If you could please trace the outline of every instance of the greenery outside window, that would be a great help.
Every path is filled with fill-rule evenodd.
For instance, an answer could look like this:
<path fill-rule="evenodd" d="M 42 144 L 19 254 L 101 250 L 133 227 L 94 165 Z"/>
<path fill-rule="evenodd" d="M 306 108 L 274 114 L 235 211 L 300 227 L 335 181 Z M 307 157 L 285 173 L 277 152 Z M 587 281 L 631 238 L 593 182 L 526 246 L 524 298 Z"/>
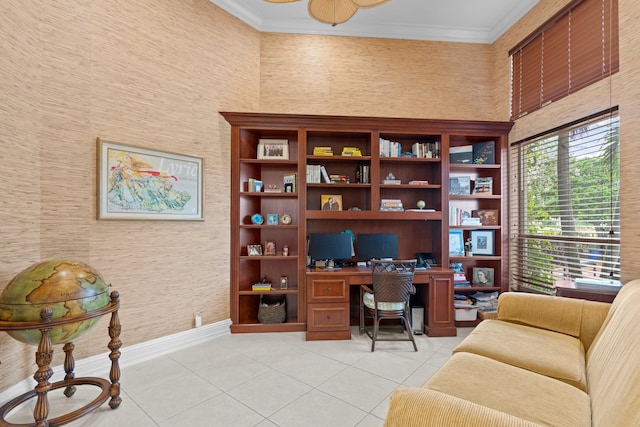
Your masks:
<path fill-rule="evenodd" d="M 511 159 L 510 174 L 518 196 L 511 198 L 511 278 L 512 288 L 553 294 L 555 284 L 574 282 L 578 278 L 592 280 L 620 280 L 619 181 L 619 119 L 616 107 L 605 112 L 596 114 L 545 133 L 511 144 Z"/>

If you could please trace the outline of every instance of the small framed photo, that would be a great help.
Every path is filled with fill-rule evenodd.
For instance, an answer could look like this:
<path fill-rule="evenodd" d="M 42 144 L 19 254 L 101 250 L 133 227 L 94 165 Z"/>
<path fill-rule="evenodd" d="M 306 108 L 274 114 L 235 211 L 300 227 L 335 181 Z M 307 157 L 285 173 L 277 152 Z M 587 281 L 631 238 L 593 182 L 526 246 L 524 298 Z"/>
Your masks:
<path fill-rule="evenodd" d="M 326 211 L 342 211 L 342 195 L 321 195 L 321 210 Z"/>
<path fill-rule="evenodd" d="M 267 240 L 264 245 L 265 251 L 265 255 L 270 256 L 275 256 L 276 254 L 276 242 L 271 240 Z"/>
<path fill-rule="evenodd" d="M 493 187 L 492 189 L 493 181 L 493 177 L 479 177 L 475 179 L 473 194 L 478 194 L 489 195 L 493 194 Z"/>
<path fill-rule="evenodd" d="M 270 159 L 289 160 L 289 147 L 288 140 L 284 139 L 260 139 L 257 149 L 257 159 Z"/>
<path fill-rule="evenodd" d="M 458 256 L 464 255 L 464 250 L 463 231 L 460 229 L 449 230 L 449 255 Z"/>
<path fill-rule="evenodd" d="M 472 275 L 472 284 L 476 286 L 494 286 L 494 268 L 478 267 L 474 267 Z"/>
<path fill-rule="evenodd" d="M 494 226 L 498 225 L 499 211 L 498 209 L 487 209 L 483 210 L 472 210 L 472 217 L 479 218 L 482 225 L 489 226 Z"/>
<path fill-rule="evenodd" d="M 279 223 L 279 218 L 278 214 L 267 214 L 267 225 L 278 225 Z"/>
<path fill-rule="evenodd" d="M 262 246 L 258 244 L 259 245 L 247 245 L 247 252 L 249 256 L 259 256 L 263 254 L 262 247 Z"/>
<path fill-rule="evenodd" d="M 471 180 L 470 176 L 460 176 L 456 177 L 449 177 L 449 195 L 469 195 L 471 191 Z"/>
<path fill-rule="evenodd" d="M 471 230 L 470 234 L 471 238 L 472 247 L 472 251 L 474 255 L 494 255 L 494 230 Z"/>

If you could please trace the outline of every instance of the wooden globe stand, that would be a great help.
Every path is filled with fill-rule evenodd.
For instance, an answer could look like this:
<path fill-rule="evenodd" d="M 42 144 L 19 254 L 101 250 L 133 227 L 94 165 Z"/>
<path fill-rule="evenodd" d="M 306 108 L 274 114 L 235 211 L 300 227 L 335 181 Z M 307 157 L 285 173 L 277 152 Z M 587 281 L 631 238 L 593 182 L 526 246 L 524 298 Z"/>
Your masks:
<path fill-rule="evenodd" d="M 49 308 L 43 309 L 40 314 L 41 320 L 36 321 L 16 322 L 0 321 L 0 331 L 41 330 L 41 336 L 35 358 L 38 368 L 33 377 L 37 383 L 33 390 L 23 394 L 8 402 L 0 408 L 0 427 L 24 427 L 32 424 L 17 424 L 6 422 L 6 416 L 15 408 L 35 396 L 37 400 L 34 411 L 35 427 L 51 427 L 63 425 L 76 420 L 99 407 L 110 398 L 109 406 L 114 410 L 121 404 L 120 391 L 120 373 L 119 362 L 121 342 L 119 338 L 121 327 L 118 316 L 119 302 L 119 292 L 113 291 L 110 295 L 111 300 L 109 304 L 97 310 L 65 318 L 52 319 L 53 310 Z M 58 326 L 84 321 L 108 314 L 112 313 L 108 331 L 111 339 L 107 347 L 111 350 L 109 357 L 111 361 L 110 380 L 94 377 L 75 378 L 74 370 L 75 364 L 73 356 L 74 345 L 70 342 L 66 343 L 63 348 L 65 355 L 64 367 L 66 374 L 64 380 L 53 383 L 48 383 L 54 371 L 50 367 L 53 355 L 53 348 L 50 336 L 51 329 Z M 65 387 L 64 395 L 69 398 L 75 393 L 77 385 L 91 385 L 99 387 L 102 391 L 93 401 L 81 408 L 50 420 L 46 419 L 49 413 L 48 391 Z"/>

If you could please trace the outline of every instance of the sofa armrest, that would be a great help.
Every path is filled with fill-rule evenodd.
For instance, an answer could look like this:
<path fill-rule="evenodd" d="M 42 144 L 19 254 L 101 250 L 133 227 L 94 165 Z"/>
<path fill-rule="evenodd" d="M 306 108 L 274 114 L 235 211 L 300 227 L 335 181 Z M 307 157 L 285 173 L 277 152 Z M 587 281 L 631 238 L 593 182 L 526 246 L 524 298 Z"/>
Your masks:
<path fill-rule="evenodd" d="M 426 388 L 406 387 L 400 387 L 391 394 L 389 410 L 383 427 L 414 427 L 435 426 L 439 427 L 452 426 L 479 427 L 539 427 L 539 424 L 535 423 L 453 396 Z"/>
<path fill-rule="evenodd" d="M 545 329 L 586 339 L 585 347 L 588 347 L 600 328 L 609 309 L 610 304 L 577 299 L 525 293 L 508 292 L 500 295 L 498 306 L 498 320 L 507 321 Z"/>

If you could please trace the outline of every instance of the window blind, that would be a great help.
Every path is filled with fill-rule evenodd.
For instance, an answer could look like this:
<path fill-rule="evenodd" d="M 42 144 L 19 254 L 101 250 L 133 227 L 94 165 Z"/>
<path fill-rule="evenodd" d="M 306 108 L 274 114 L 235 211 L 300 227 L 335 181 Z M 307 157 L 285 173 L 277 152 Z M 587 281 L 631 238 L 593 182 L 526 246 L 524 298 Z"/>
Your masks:
<path fill-rule="evenodd" d="M 511 234 L 511 286 L 519 289 L 552 294 L 558 281 L 573 282 L 579 278 L 593 280 L 619 280 L 620 264 L 619 183 L 619 159 L 618 116 L 616 108 L 512 144 L 510 170 L 513 185 L 510 202 Z"/>
<path fill-rule="evenodd" d="M 509 52 L 511 59 L 511 118 L 516 119 L 579 90 L 618 71 L 619 67 L 618 50 L 618 0 L 574 0 L 516 46 Z"/>

